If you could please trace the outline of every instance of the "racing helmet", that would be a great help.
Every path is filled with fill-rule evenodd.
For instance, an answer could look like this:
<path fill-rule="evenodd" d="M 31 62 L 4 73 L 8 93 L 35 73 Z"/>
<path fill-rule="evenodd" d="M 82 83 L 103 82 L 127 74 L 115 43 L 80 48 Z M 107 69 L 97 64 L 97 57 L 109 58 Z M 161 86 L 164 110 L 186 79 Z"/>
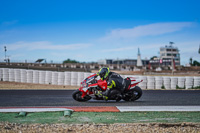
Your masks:
<path fill-rule="evenodd" d="M 110 72 L 109 68 L 105 67 L 104 67 L 100 69 L 98 73 L 99 77 L 100 75 L 101 80 L 105 80 L 108 76 L 108 75 Z"/>

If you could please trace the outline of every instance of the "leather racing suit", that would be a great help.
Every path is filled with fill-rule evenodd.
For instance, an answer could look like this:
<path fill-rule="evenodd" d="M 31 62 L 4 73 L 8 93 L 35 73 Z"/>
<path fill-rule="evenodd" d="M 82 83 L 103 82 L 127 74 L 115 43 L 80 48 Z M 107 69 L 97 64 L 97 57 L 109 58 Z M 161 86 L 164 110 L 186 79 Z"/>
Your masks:
<path fill-rule="evenodd" d="M 107 100 L 110 95 L 111 90 L 116 89 L 120 91 L 121 92 L 124 88 L 125 85 L 124 80 L 120 75 L 114 72 L 110 72 L 106 81 L 107 81 L 107 90 L 104 92 L 102 92 L 104 99 Z"/>

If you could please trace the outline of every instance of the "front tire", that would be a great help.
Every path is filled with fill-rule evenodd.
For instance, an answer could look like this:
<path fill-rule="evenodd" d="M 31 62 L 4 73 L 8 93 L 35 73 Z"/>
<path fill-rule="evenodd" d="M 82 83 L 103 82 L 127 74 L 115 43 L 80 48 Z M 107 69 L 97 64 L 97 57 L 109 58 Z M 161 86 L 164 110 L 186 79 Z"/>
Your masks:
<path fill-rule="evenodd" d="M 73 99 L 80 102 L 84 102 L 90 100 L 91 98 L 91 97 L 87 95 L 83 98 L 80 96 L 82 96 L 82 92 L 78 90 L 77 90 L 73 92 L 72 95 Z"/>

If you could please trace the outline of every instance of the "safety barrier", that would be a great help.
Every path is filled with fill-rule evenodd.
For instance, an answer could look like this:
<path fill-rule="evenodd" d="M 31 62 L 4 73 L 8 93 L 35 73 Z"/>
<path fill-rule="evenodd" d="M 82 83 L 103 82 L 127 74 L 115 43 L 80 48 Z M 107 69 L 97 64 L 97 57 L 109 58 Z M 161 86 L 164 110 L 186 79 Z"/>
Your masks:
<path fill-rule="evenodd" d="M 45 84 L 51 84 L 52 82 L 52 71 L 46 71 L 45 78 Z"/>
<path fill-rule="evenodd" d="M 139 86 L 142 88 L 140 89 L 147 89 L 147 77 L 145 76 L 139 76 L 139 80 L 143 80 L 140 84 L 139 82 Z"/>
<path fill-rule="evenodd" d="M 64 72 L 58 72 L 58 85 L 64 85 Z"/>
<path fill-rule="evenodd" d="M 18 69 L 0 68 L 0 80 L 3 81 L 17 82 L 26 83 L 45 84 L 60 85 L 79 86 L 81 81 L 94 73 L 82 72 L 64 72 L 46 71 L 32 70 Z M 143 89 L 187 89 L 196 87 L 200 87 L 200 77 L 196 77 L 188 76 L 184 77 L 156 76 L 148 76 L 128 75 L 122 75 L 123 78 L 130 77 L 135 77 L 136 79 L 143 80 L 143 82 L 139 83 L 139 86 Z"/>
<path fill-rule="evenodd" d="M 64 72 L 64 85 L 71 85 L 71 72 Z"/>
<path fill-rule="evenodd" d="M 52 72 L 52 77 L 51 84 L 56 85 L 58 85 L 58 72 Z"/>
<path fill-rule="evenodd" d="M 33 70 L 33 83 L 34 83 L 38 84 L 39 82 L 39 71 L 35 70 L 34 72 Z"/>
<path fill-rule="evenodd" d="M 155 89 L 155 77 L 153 76 L 147 76 L 147 88 L 150 89 Z"/>
<path fill-rule="evenodd" d="M 160 76 L 156 76 L 155 79 L 155 89 L 162 89 L 163 83 L 163 77 Z"/>

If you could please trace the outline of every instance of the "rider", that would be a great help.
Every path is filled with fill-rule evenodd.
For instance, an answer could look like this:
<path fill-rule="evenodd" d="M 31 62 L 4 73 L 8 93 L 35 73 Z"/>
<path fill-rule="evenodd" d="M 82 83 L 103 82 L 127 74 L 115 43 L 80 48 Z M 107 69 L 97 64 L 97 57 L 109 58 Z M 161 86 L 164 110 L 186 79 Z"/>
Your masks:
<path fill-rule="evenodd" d="M 100 75 L 101 80 L 106 80 L 107 84 L 107 90 L 104 92 L 98 91 L 97 95 L 102 96 L 104 96 L 102 97 L 106 100 L 108 100 L 109 95 L 111 91 L 111 90 L 115 89 L 120 91 L 121 93 L 121 89 L 123 89 L 125 85 L 124 84 L 124 79 L 118 74 L 114 72 L 110 72 L 109 68 L 108 67 L 104 67 L 102 68 L 101 68 L 97 74 L 99 77 Z M 121 100 L 121 96 L 118 96 L 116 100 L 119 101 Z"/>

